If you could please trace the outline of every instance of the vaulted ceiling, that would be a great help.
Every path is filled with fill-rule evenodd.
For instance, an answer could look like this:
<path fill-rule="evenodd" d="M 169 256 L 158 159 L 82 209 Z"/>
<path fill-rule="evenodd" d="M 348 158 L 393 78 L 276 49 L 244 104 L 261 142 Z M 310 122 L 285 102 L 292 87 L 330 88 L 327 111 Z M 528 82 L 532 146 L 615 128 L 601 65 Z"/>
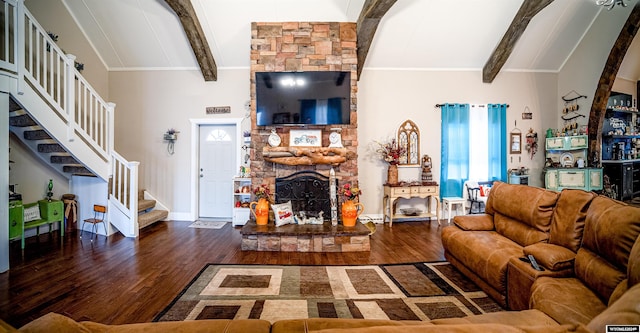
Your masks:
<path fill-rule="evenodd" d="M 364 69 L 383 68 L 415 70 L 481 70 L 506 32 L 524 0 L 398 0 L 383 17 L 379 24 L 364 64 Z M 65 4 L 109 70 L 164 69 L 193 69 L 200 68 L 176 13 L 164 0 L 62 0 Z M 251 22 L 316 21 L 357 21 L 365 0 L 191 0 L 194 9 L 218 68 L 249 68 L 250 34 Z M 501 70 L 510 71 L 559 72 L 598 15 L 607 15 L 607 10 L 595 4 L 595 0 L 558 0 L 550 3 L 531 20 Z M 631 80 L 640 80 L 640 42 L 634 42 L 625 59 L 632 57 L 636 61 L 624 61 L 618 75 Z M 629 0 L 631 6 L 638 0 Z"/>

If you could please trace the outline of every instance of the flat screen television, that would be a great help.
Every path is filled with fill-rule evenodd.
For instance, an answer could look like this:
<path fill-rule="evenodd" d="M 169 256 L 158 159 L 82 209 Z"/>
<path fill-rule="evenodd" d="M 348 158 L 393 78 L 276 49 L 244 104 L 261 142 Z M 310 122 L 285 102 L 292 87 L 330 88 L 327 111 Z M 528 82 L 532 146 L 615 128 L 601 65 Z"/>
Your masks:
<path fill-rule="evenodd" d="M 315 125 L 350 124 L 350 98 L 351 90 L 350 71 L 310 71 L 308 72 L 256 72 L 256 103 L 257 125 L 262 126 L 283 124 L 298 125 L 304 124 Z"/>

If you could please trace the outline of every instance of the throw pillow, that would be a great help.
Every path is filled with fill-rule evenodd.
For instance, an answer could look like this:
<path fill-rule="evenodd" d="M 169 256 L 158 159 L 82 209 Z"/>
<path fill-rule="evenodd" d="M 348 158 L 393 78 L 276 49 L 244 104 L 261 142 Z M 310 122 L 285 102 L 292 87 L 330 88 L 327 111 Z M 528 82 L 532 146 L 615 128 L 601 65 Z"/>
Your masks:
<path fill-rule="evenodd" d="M 292 209 L 291 201 L 280 204 L 272 204 L 271 206 L 275 216 L 275 222 L 276 226 L 280 226 L 294 223 L 294 217 Z"/>

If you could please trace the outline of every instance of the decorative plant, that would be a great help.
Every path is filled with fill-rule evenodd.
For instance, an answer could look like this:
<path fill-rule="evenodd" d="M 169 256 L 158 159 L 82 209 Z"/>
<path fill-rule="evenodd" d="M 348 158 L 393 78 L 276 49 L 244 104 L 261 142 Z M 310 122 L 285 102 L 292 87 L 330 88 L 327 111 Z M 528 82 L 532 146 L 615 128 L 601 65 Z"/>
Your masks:
<path fill-rule="evenodd" d="M 379 145 L 376 151 L 384 161 L 390 164 L 395 165 L 399 164 L 400 157 L 407 152 L 406 147 L 400 146 L 395 138 L 385 143 L 375 142 Z"/>
<path fill-rule="evenodd" d="M 357 186 L 353 186 L 349 183 L 345 183 L 347 184 L 344 184 L 340 192 L 345 198 L 347 200 L 354 200 L 358 198 L 358 196 L 362 194 L 362 191 Z"/>
<path fill-rule="evenodd" d="M 263 198 L 270 202 L 272 202 L 272 194 L 270 189 L 268 185 L 266 184 L 261 184 L 260 186 L 256 187 L 253 189 L 253 193 L 257 199 L 259 199 Z"/>

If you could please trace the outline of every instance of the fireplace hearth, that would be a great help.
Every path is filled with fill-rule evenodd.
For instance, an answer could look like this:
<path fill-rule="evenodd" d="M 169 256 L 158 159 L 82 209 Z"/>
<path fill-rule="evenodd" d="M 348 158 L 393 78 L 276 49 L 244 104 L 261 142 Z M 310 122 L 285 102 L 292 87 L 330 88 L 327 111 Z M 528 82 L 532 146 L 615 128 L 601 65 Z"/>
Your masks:
<path fill-rule="evenodd" d="M 256 225 L 255 221 L 250 221 L 241 228 L 242 237 L 241 250 L 246 251 L 272 251 L 295 252 L 343 252 L 370 251 L 370 230 L 362 224 L 357 222 L 355 227 L 344 227 L 341 223 L 332 226 L 330 219 L 331 213 L 330 178 L 314 171 L 299 171 L 288 176 L 276 178 L 275 202 L 280 203 L 291 201 L 294 214 L 304 211 L 309 216 L 317 216 L 320 211 L 324 212 L 325 220 L 323 224 L 305 225 L 290 224 L 277 227 L 272 220 L 268 225 Z"/>

